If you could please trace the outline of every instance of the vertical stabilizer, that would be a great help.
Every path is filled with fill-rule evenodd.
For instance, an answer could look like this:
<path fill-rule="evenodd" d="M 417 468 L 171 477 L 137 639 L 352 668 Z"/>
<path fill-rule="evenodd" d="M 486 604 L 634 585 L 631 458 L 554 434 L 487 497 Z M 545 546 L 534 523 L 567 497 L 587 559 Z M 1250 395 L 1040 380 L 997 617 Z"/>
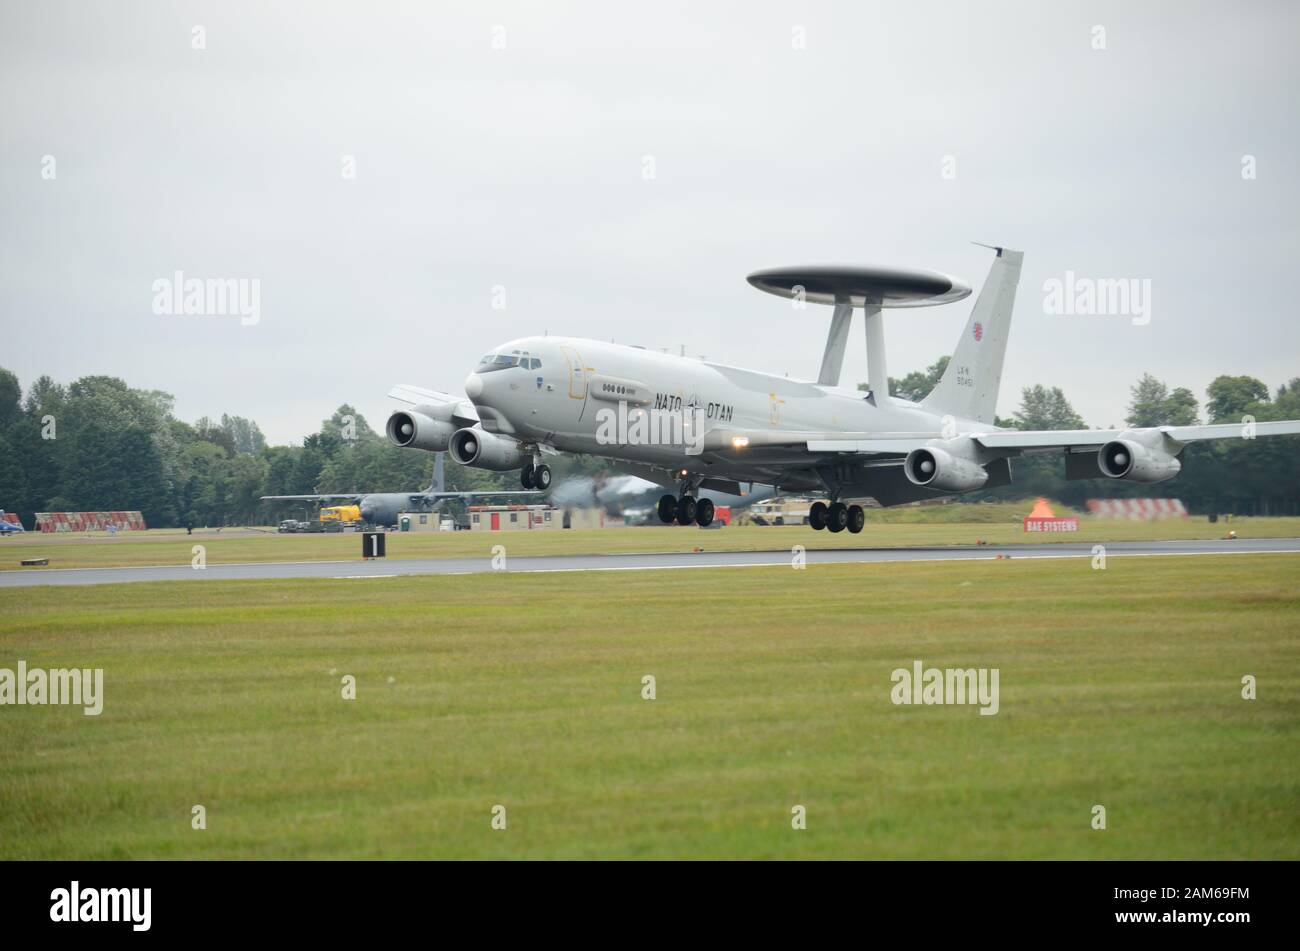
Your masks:
<path fill-rule="evenodd" d="M 435 452 L 435 462 L 432 482 L 426 492 L 433 493 L 440 493 L 445 491 L 444 462 L 445 452 Z"/>
<path fill-rule="evenodd" d="M 946 371 L 934 389 L 920 404 L 934 412 L 993 423 L 1015 297 L 1024 253 L 996 247 L 997 255 Z"/>

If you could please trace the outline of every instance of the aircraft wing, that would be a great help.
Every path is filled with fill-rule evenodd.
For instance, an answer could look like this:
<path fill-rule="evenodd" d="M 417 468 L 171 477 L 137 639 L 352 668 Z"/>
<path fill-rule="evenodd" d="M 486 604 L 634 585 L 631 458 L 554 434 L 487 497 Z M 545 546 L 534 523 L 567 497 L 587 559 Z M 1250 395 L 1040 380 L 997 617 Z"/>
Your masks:
<path fill-rule="evenodd" d="M 1009 430 L 963 433 L 987 449 L 1003 449 L 1027 452 L 1098 446 L 1132 433 L 1161 432 L 1176 451 L 1188 442 L 1230 438 L 1246 438 L 1247 428 L 1241 423 L 1182 426 L 1166 426 L 1142 428 L 1025 431 Z M 808 452 L 823 453 L 904 454 L 943 437 L 941 433 L 879 433 L 763 434 L 767 439 L 751 439 L 751 445 L 791 445 L 806 441 Z M 1253 434 L 1248 438 L 1300 434 L 1300 421 L 1265 421 L 1253 424 Z"/>
<path fill-rule="evenodd" d="M 305 495 L 280 495 L 260 497 L 260 501 L 293 501 L 320 502 L 340 500 L 359 501 L 362 495 L 361 493 L 352 493 L 348 494 L 327 494 Z"/>
<path fill-rule="evenodd" d="M 755 448 L 796 448 L 819 452 L 905 453 L 934 439 L 942 438 L 940 431 L 878 432 L 747 431 L 717 430 L 706 437 L 705 447 L 709 449 L 750 447 Z"/>
<path fill-rule="evenodd" d="M 438 415 L 444 419 L 448 416 L 463 426 L 472 426 L 480 421 L 474 405 L 466 398 L 447 393 L 406 384 L 397 384 L 388 391 L 388 397 L 415 407 L 437 407 L 443 409 L 443 413 Z"/>
<path fill-rule="evenodd" d="M 1136 432 L 1161 432 L 1177 451 L 1183 444 L 1203 440 L 1234 438 L 1246 438 L 1246 427 L 1240 423 L 1181 426 L 1164 426 L 1141 429 L 1096 429 L 1070 430 L 970 432 L 957 434 L 969 437 L 986 449 L 1002 449 L 1027 452 L 1097 446 Z M 776 447 L 803 448 L 812 453 L 848 453 L 872 455 L 902 455 L 945 437 L 941 432 L 787 432 L 726 433 L 725 445 L 735 438 L 743 438 L 747 447 Z M 1300 421 L 1265 421 L 1253 424 L 1252 438 L 1281 435 L 1300 434 Z"/>
<path fill-rule="evenodd" d="M 1133 432 L 1160 432 L 1171 442 L 1179 445 L 1204 440 L 1232 438 L 1250 438 L 1281 435 L 1300 434 L 1300 421 L 1266 421 L 1253 423 L 1253 435 L 1247 437 L 1247 427 L 1240 423 L 1181 426 L 1164 426 L 1136 429 L 1033 431 L 1006 431 L 970 435 L 985 448 L 1027 450 L 1098 446 Z"/>
<path fill-rule="evenodd" d="M 521 490 L 458 491 L 444 491 L 421 493 L 415 493 L 409 496 L 411 502 L 436 501 L 444 499 L 463 499 L 493 497 L 539 495 L 545 494 L 542 490 Z"/>

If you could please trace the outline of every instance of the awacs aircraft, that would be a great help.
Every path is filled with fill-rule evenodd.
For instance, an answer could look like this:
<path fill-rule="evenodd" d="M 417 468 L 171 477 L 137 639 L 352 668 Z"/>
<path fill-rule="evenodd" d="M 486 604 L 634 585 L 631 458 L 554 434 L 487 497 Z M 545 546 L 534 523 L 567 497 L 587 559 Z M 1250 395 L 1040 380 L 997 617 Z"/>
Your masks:
<path fill-rule="evenodd" d="M 449 499 L 471 500 L 476 498 L 527 495 L 532 493 L 517 491 L 445 491 L 444 456 L 440 451 L 436 457 L 433 481 L 427 490 L 411 493 L 361 493 L 269 496 L 261 497 L 261 501 L 352 502 L 358 505 L 362 521 L 370 525 L 387 527 L 397 525 L 399 513 L 413 511 L 431 511 L 439 507 L 442 502 Z"/>
<path fill-rule="evenodd" d="M 409 406 L 390 415 L 386 436 L 398 446 L 448 452 L 461 465 L 520 472 L 523 487 L 546 489 L 552 476 L 544 458 L 555 453 L 583 453 L 609 458 L 628 470 L 677 491 L 662 496 L 657 511 L 662 522 L 711 524 L 714 505 L 699 495 L 701 487 L 739 494 L 743 482 L 826 495 L 813 506 L 808 520 L 814 529 L 862 531 L 863 508 L 843 501 L 871 497 L 884 506 L 1009 484 L 1013 458 L 1034 453 L 1064 452 L 1067 479 L 1107 478 L 1153 484 L 1176 476 L 1185 444 L 1197 440 L 1300 433 L 1300 421 L 1099 430 L 1020 431 L 995 427 L 994 415 L 1023 253 L 995 247 L 996 257 L 946 371 L 932 392 L 917 404 L 888 395 L 882 311 L 939 304 L 964 299 L 972 290 L 956 278 L 929 270 L 870 267 L 800 267 L 756 271 L 747 280 L 761 291 L 834 307 L 818 379 L 808 382 L 593 340 L 543 336 L 511 341 L 486 354 L 465 382 L 466 399 L 403 384 L 388 394 Z M 865 315 L 869 392 L 838 385 L 854 309 Z"/>

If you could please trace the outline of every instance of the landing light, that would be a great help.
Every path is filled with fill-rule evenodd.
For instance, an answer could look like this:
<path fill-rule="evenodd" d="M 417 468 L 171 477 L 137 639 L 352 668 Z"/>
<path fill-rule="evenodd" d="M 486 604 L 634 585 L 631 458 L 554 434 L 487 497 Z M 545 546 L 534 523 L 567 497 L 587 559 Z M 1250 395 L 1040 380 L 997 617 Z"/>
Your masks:
<path fill-rule="evenodd" d="M 742 435 L 732 436 L 731 445 L 732 443 L 733 448 L 740 449 L 747 447 L 749 443 L 749 437 Z"/>

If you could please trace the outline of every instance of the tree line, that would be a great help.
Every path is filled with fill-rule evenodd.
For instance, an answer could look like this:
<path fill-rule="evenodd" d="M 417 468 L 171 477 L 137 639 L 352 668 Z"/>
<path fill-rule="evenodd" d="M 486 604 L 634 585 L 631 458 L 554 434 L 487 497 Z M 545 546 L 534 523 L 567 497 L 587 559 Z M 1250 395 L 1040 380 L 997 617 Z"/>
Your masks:
<path fill-rule="evenodd" d="M 260 496 L 371 491 L 412 491 L 430 485 L 433 456 L 393 447 L 351 406 L 342 405 L 299 445 L 269 446 L 255 421 L 229 415 L 187 423 L 174 417 L 171 394 L 134 388 L 114 376 L 86 376 L 64 386 L 43 375 L 24 392 L 14 373 L 0 368 L 0 508 L 15 512 L 30 529 L 37 511 L 139 510 L 151 527 L 263 524 L 291 511 L 268 508 Z M 1300 436 L 1190 444 L 1185 452 L 1183 472 L 1174 480 L 1152 486 L 1101 479 L 1067 482 L 1059 453 L 1013 460 L 1014 485 L 962 497 L 977 500 L 1043 495 L 1076 506 L 1093 497 L 1178 497 L 1197 513 L 1300 514 Z M 1189 389 L 1169 386 L 1147 373 L 1133 386 L 1124 424 L 1132 426 L 1187 425 L 1202 421 L 1240 423 L 1246 415 L 1259 420 L 1300 419 L 1300 377 L 1271 393 L 1264 383 L 1250 376 L 1219 376 L 1208 386 L 1203 406 Z M 997 425 L 1023 429 L 1086 428 L 1060 388 L 1037 385 L 1023 389 L 1017 410 Z M 447 465 L 447 488 L 455 490 L 516 487 L 517 476 Z M 894 396 L 922 400 L 939 380 L 949 360 L 945 356 L 929 367 L 888 382 Z M 593 475 L 602 467 L 600 460 L 574 460 L 573 469 Z"/>
<path fill-rule="evenodd" d="M 85 376 L 65 386 L 43 375 L 24 394 L 14 373 L 0 368 L 0 507 L 16 513 L 30 530 L 36 511 L 141 511 L 149 527 L 264 524 L 293 507 L 270 508 L 260 496 L 369 491 L 411 491 L 431 484 L 432 455 L 394 448 L 350 406 L 342 405 L 298 446 L 269 446 L 255 421 L 229 415 L 188 423 L 175 418 L 171 394 L 131 388 L 121 379 L 105 376 Z M 446 466 L 449 489 L 504 487 L 514 476 Z"/>

